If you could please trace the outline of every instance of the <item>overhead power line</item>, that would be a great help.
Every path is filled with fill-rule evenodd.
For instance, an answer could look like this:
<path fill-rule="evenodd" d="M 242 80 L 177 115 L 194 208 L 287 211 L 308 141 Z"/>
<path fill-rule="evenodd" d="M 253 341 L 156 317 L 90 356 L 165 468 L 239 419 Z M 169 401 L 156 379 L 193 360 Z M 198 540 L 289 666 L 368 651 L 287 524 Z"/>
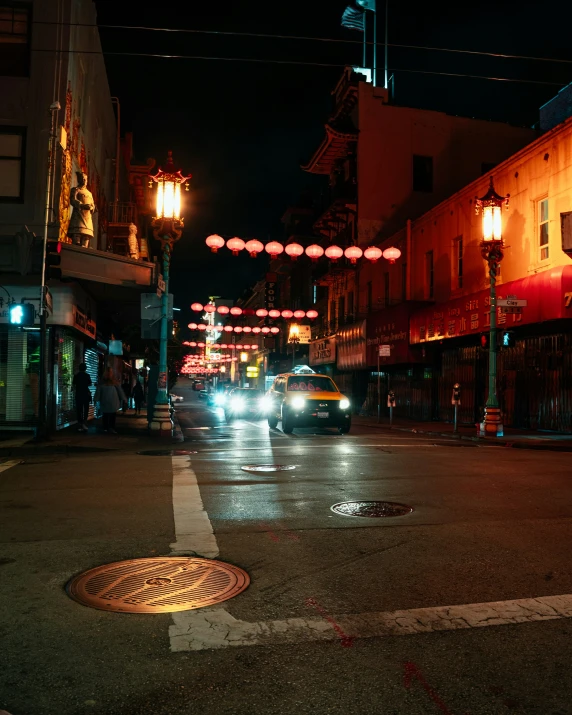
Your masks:
<path fill-rule="evenodd" d="M 88 27 L 102 29 L 131 30 L 156 32 L 198 34 L 244 37 L 250 38 L 277 39 L 301 41 L 309 41 L 330 43 L 353 44 L 363 46 L 362 40 L 358 40 L 339 38 L 331 38 L 308 36 L 297 36 L 276 34 L 194 29 L 186 28 L 169 28 L 108 24 L 72 23 L 60 23 L 53 21 L 44 21 L 34 20 L 32 24 L 53 25 L 65 25 L 69 27 Z M 448 48 L 389 43 L 387 47 L 407 49 L 476 55 L 505 59 L 513 59 L 568 64 L 572 64 L 572 59 L 551 58 L 512 54 Z M 372 41 L 366 44 L 373 45 Z"/>

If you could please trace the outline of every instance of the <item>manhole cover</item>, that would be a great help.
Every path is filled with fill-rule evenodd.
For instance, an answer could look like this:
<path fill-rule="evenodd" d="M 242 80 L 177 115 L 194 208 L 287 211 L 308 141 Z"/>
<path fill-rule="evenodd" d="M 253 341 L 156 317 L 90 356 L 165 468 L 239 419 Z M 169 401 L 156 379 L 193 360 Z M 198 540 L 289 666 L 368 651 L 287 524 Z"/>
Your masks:
<path fill-rule="evenodd" d="M 176 449 L 174 450 L 153 450 L 139 451 L 136 453 L 140 455 L 151 456 L 182 456 L 194 454 L 198 453 L 197 451 L 189 450 Z"/>
<path fill-rule="evenodd" d="M 347 516 L 376 518 L 381 517 L 392 517 L 405 515 L 412 512 L 413 508 L 407 505 L 393 502 L 375 501 L 355 501 L 351 502 L 345 502 L 336 504 L 331 507 L 332 511 L 338 514 Z"/>
<path fill-rule="evenodd" d="M 246 589 L 251 581 L 248 574 L 240 568 L 218 561 L 198 558 L 178 557 L 161 557 L 128 560 L 100 566 L 74 577 L 66 586 L 67 593 L 73 599 L 83 605 L 105 611 L 131 613 L 156 613 L 175 612 L 200 608 L 225 601 L 237 595 Z"/>
<path fill-rule="evenodd" d="M 295 465 L 275 465 L 247 465 L 240 468 L 244 471 L 253 472 L 269 472 L 288 471 L 296 469 Z"/>

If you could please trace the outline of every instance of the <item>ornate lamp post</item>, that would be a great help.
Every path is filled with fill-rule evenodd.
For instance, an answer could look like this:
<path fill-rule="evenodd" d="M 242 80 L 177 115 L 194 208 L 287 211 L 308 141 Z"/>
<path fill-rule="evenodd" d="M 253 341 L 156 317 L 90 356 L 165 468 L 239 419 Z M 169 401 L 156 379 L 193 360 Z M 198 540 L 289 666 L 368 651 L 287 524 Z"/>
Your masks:
<path fill-rule="evenodd" d="M 171 151 L 169 151 L 165 172 L 160 167 L 157 174 L 149 176 L 157 185 L 156 214 L 152 221 L 153 236 L 160 242 L 163 255 L 163 278 L 165 286 L 162 294 L 160 352 L 157 400 L 150 425 L 151 430 L 163 436 L 171 436 L 173 426 L 170 415 L 167 376 L 168 313 L 169 267 L 174 244 L 181 238 L 184 223 L 181 213 L 181 187 L 189 188 L 187 183 L 191 176 L 183 176 L 180 170 L 175 172 Z"/>
<path fill-rule="evenodd" d="M 488 191 L 482 198 L 476 198 L 476 213 L 482 212 L 482 220 L 483 238 L 481 244 L 481 252 L 484 259 L 488 262 L 490 281 L 490 325 L 489 348 L 489 374 L 488 395 L 486 403 L 484 421 L 479 428 L 482 436 L 503 437 L 503 427 L 497 393 L 497 324 L 496 281 L 499 265 L 503 257 L 502 220 L 502 206 L 508 207 L 509 195 L 501 196 L 495 191 L 492 176 Z"/>

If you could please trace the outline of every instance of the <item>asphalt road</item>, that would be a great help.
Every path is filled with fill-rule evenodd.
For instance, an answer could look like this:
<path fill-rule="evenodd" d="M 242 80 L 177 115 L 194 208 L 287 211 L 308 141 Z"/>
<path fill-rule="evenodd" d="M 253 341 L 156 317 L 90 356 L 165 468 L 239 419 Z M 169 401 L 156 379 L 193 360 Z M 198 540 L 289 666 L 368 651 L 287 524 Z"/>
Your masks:
<path fill-rule="evenodd" d="M 0 706 L 13 715 L 115 715 L 240 714 L 503 715 L 564 715 L 572 712 L 572 679 L 569 673 L 572 621 L 566 616 L 508 622 L 517 609 L 548 608 L 539 598 L 571 594 L 572 485 L 569 453 L 504 449 L 356 426 L 349 435 L 302 430 L 288 436 L 258 420 L 239 420 L 228 426 L 221 412 L 204 404 L 189 389 L 178 387 L 185 400 L 177 410 L 187 449 L 197 453 L 181 458 L 196 481 L 221 559 L 247 570 L 252 583 L 245 592 L 217 608 L 162 615 L 113 614 L 86 608 L 70 600 L 63 587 L 73 575 L 98 565 L 124 559 L 168 554 L 177 537 L 173 512 L 173 458 L 141 456 L 129 440 L 119 441 L 114 451 L 30 458 L 0 472 Z M 364 499 L 402 502 L 414 508 L 409 515 L 384 519 L 352 518 L 335 514 L 330 507 L 339 502 Z M 247 464 L 291 464 L 295 469 L 277 473 L 243 471 Z"/>

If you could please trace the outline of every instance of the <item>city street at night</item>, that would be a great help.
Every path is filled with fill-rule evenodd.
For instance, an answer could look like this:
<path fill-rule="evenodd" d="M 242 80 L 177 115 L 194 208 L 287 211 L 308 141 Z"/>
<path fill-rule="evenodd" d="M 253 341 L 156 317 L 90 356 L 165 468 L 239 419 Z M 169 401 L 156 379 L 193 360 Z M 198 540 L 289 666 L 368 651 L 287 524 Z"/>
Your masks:
<path fill-rule="evenodd" d="M 128 415 L 119 424 L 119 436 L 62 433 L 53 445 L 41 448 L 23 445 L 0 463 L 2 668 L 0 705 L 14 715 L 230 713 L 387 713 L 471 715 L 510 713 L 548 715 L 569 714 L 572 692 L 566 674 L 571 651 L 572 579 L 569 551 L 572 511 L 569 452 L 511 448 L 484 442 L 455 440 L 361 424 L 357 417 L 348 436 L 332 430 L 269 430 L 266 420 L 236 420 L 227 425 L 221 409 L 208 406 L 182 379 L 176 391 L 184 398 L 176 410 L 184 442 L 157 443 L 138 433 Z M 168 555 L 216 558 L 245 570 L 251 585 L 234 598 L 209 608 L 154 615 L 107 613 L 80 605 L 66 595 L 65 585 L 80 572 L 115 561 Z M 355 518 L 333 512 L 332 505 L 352 501 L 385 501 L 408 505 L 413 511 L 402 516 Z M 284 471 L 244 471 L 245 466 L 289 465 Z M 163 455 L 139 453 L 159 449 Z"/>

